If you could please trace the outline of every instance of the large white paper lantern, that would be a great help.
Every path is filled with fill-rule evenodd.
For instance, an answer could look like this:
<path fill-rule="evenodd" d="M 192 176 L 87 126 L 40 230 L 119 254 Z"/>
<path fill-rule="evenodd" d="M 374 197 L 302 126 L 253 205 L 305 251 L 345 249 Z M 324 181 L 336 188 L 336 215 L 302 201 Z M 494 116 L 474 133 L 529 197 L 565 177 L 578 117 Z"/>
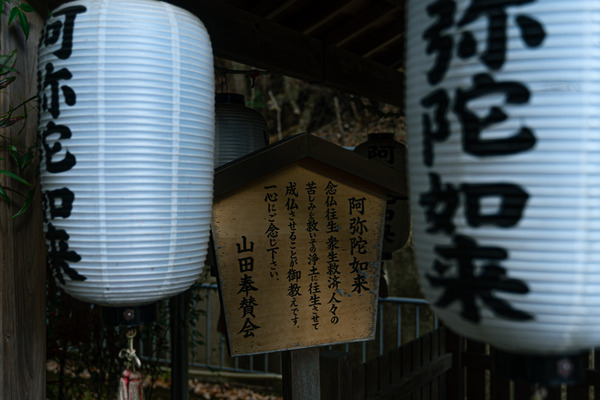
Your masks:
<path fill-rule="evenodd" d="M 406 99 L 414 244 L 423 291 L 445 323 L 463 335 L 489 342 L 507 352 L 540 355 L 567 354 L 600 345 L 600 125 L 600 53 L 598 49 L 600 29 L 600 4 L 596 1 L 528 0 L 524 1 L 410 0 L 407 13 L 408 33 L 406 63 L 407 81 Z"/>
<path fill-rule="evenodd" d="M 263 115 L 257 111 L 245 106 L 244 96 L 240 94 L 230 93 L 217 93 L 216 97 L 215 114 L 215 136 L 216 140 L 215 157 L 215 168 L 239 158 L 264 147 L 268 144 L 268 137 L 267 124 Z"/>
<path fill-rule="evenodd" d="M 40 128 L 42 149 L 41 178 L 46 214 L 46 234 L 51 264 L 65 291 L 79 299 L 106 306 L 132 306 L 145 304 L 180 293 L 192 285 L 202 271 L 208 243 L 212 201 L 214 134 L 214 93 L 213 58 L 209 36 L 200 20 L 186 11 L 163 2 L 148 0 L 95 0 L 67 2 L 52 12 L 45 26 L 39 52 L 40 96 Z"/>

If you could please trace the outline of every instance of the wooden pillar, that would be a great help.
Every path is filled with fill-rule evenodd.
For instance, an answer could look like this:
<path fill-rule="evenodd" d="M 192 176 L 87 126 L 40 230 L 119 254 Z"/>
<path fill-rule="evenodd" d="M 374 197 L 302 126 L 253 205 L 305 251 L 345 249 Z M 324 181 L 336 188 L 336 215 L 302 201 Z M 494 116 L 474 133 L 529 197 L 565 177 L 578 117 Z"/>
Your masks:
<path fill-rule="evenodd" d="M 45 321 L 46 278 L 45 246 L 42 228 L 42 217 L 39 184 L 31 205 L 27 212 L 17 218 L 10 218 L 20 209 L 20 204 L 9 207 L 2 201 L 0 209 L 0 399 L 21 400 L 46 400 L 45 389 L 46 358 Z M 15 82 L 2 91 L 0 98 L 0 110 L 6 111 L 11 103 L 16 105 L 37 93 L 37 44 L 43 21 L 39 14 L 27 13 L 30 26 L 30 35 L 27 41 L 16 22 L 8 26 L 8 12 L 10 8 L 7 3 L 0 22 L 0 52 L 5 55 L 14 49 L 18 50 L 16 69 L 19 73 Z M 0 135 L 14 137 L 19 148 L 26 148 L 37 142 L 37 110 L 32 110 L 27 118 L 24 130 L 17 136 L 18 130 L 24 125 L 20 124 L 0 130 Z M 22 204 L 23 199 L 13 192 L 27 193 L 28 187 L 0 173 L 0 183 L 6 188 L 9 195 Z M 6 149 L 0 146 L 0 169 L 8 169 L 10 157 Z M 33 165 L 24 172 L 24 178 L 30 182 L 36 182 L 36 169 Z"/>
<path fill-rule="evenodd" d="M 295 350 L 282 352 L 282 359 L 283 369 L 282 374 L 284 391 L 283 396 L 284 400 L 321 400 L 320 389 L 320 370 L 319 347 Z"/>

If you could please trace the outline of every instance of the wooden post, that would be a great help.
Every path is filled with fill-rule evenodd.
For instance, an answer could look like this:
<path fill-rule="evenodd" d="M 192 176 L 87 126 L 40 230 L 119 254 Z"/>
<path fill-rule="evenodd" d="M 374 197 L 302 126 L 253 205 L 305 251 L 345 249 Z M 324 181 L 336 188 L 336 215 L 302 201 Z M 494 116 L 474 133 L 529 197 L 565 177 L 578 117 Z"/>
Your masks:
<path fill-rule="evenodd" d="M 21 204 L 9 207 L 3 202 L 0 209 L 0 399 L 21 400 L 46 400 L 45 388 L 46 360 L 45 322 L 46 266 L 40 193 L 37 189 L 28 212 L 16 218 L 11 218 L 19 209 Z M 6 5 L 0 23 L 0 48 L 3 55 L 15 49 L 19 50 L 15 69 L 20 73 L 15 82 L 1 92 L 0 99 L 0 110 L 6 111 L 11 103 L 15 105 L 37 93 L 37 44 L 43 21 L 39 14 L 27 13 L 31 29 L 28 41 L 16 23 L 8 25 L 8 9 Z M 21 148 L 27 148 L 37 142 L 37 113 L 34 109 L 28 116 L 24 130 L 18 135 L 19 124 L 2 130 L 1 134 L 13 137 Z M 0 174 L 0 182 L 16 200 L 22 201 L 11 189 L 26 194 L 28 187 Z M 6 149 L 0 149 L 0 169 L 7 169 L 10 157 Z M 23 176 L 30 182 L 37 182 L 35 167 L 30 167 Z"/>
<path fill-rule="evenodd" d="M 320 370 L 319 347 L 309 348 L 282 352 L 283 374 L 283 396 L 284 400 L 320 400 Z"/>

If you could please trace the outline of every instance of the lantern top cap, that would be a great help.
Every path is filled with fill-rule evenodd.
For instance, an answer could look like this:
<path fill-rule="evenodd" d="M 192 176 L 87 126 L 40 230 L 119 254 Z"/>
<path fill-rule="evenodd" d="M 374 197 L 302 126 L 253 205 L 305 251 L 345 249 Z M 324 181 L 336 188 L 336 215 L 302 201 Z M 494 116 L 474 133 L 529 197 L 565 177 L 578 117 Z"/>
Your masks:
<path fill-rule="evenodd" d="M 245 105 L 244 95 L 233 93 L 217 93 L 215 98 L 216 104 L 236 104 Z"/>
<path fill-rule="evenodd" d="M 364 157 L 356 153 L 309 133 L 301 133 L 282 140 L 216 168 L 214 184 L 214 196 L 217 197 L 253 181 L 269 173 L 274 172 L 291 164 L 307 159 L 311 159 L 344 172 L 381 187 L 389 193 L 402 198 L 407 198 L 406 181 L 403 174 L 390 167 Z"/>

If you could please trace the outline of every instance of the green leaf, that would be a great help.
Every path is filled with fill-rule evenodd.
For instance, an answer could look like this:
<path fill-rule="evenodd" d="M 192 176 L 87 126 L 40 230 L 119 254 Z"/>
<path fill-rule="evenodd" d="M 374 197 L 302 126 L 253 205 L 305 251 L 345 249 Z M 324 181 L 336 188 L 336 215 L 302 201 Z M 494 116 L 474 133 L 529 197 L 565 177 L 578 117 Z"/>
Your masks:
<path fill-rule="evenodd" d="M 19 8 L 17 7 L 13 7 L 10 12 L 9 17 L 9 24 L 13 22 L 14 20 L 18 15 L 21 12 Z"/>
<path fill-rule="evenodd" d="M 35 12 L 35 9 L 29 4 L 25 3 L 21 3 L 19 6 L 19 8 L 25 12 Z"/>
<path fill-rule="evenodd" d="M 15 76 L 11 76 L 1 79 L 0 80 L 0 89 L 4 89 L 16 80 L 16 78 Z"/>
<path fill-rule="evenodd" d="M 17 49 L 14 50 L 8 54 L 4 55 L 0 55 L 0 75 L 3 75 L 10 72 L 17 72 L 14 68 L 15 62 L 16 64 L 17 54 Z"/>
<path fill-rule="evenodd" d="M 24 179 L 14 173 L 10 171 L 4 170 L 0 170 L 0 174 L 3 174 L 8 176 L 28 186 L 31 186 L 31 184 Z"/>
<path fill-rule="evenodd" d="M 6 192 L 2 186 L 0 186 L 0 197 L 8 204 L 6 205 L 10 205 L 10 200 Z"/>
<path fill-rule="evenodd" d="M 19 8 L 18 10 L 18 14 L 19 24 L 21 27 L 25 36 L 27 40 L 28 38 L 30 29 L 28 20 L 23 11 Z"/>
<path fill-rule="evenodd" d="M 28 209 L 32 202 L 35 191 L 34 189 L 30 189 L 27 194 L 25 201 L 19 211 L 10 218 L 15 218 L 21 215 Z"/>

